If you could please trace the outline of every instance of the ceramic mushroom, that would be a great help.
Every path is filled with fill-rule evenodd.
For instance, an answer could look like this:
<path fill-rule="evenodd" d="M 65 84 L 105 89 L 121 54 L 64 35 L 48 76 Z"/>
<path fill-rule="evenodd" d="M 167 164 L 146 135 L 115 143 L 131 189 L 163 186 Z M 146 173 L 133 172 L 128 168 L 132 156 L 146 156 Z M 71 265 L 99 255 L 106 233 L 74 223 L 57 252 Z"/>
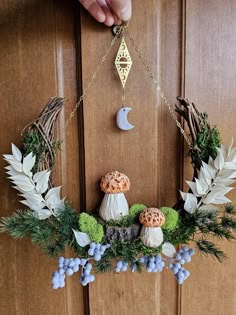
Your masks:
<path fill-rule="evenodd" d="M 113 220 L 119 220 L 123 216 L 128 215 L 129 207 L 126 199 L 124 193 L 128 191 L 130 187 L 130 180 L 126 175 L 118 171 L 114 171 L 109 173 L 102 177 L 100 185 L 101 189 L 105 194 L 103 200 L 99 209 L 99 214 L 102 219 L 106 221 Z"/>
<path fill-rule="evenodd" d="M 141 241 L 148 247 L 156 247 L 160 246 L 163 241 L 163 233 L 161 227 L 165 222 L 165 217 L 164 215 L 159 209 L 155 208 L 147 208 L 141 212 L 139 219 L 141 224 L 143 224 L 140 235 Z"/>

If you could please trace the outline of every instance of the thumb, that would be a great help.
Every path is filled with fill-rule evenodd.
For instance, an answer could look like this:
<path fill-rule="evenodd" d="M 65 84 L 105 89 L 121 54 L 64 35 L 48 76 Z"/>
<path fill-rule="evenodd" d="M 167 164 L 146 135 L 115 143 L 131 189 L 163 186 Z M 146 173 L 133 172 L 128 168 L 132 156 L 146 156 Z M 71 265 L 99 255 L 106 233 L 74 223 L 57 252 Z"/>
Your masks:
<path fill-rule="evenodd" d="M 110 5 L 115 14 L 123 21 L 126 22 L 131 18 L 132 7 L 131 4 L 131 0 L 110 0 Z"/>

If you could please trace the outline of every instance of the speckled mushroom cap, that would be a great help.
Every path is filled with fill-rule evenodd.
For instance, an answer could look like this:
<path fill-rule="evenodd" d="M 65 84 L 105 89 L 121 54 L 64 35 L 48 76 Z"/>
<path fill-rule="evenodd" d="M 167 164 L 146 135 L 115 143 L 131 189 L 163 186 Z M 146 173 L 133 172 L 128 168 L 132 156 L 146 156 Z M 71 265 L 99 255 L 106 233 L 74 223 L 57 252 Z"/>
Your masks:
<path fill-rule="evenodd" d="M 165 222 L 165 217 L 164 215 L 159 209 L 155 208 L 146 208 L 146 209 L 142 211 L 139 217 L 140 223 L 144 225 L 146 227 L 158 227 L 162 226 Z"/>
<path fill-rule="evenodd" d="M 114 193 L 112 194 L 118 193 L 122 193 L 127 192 L 130 188 L 130 181 L 128 177 L 124 174 L 120 172 L 116 171 L 112 171 L 103 176 L 101 180 L 100 187 L 103 192 L 108 193 Z"/>

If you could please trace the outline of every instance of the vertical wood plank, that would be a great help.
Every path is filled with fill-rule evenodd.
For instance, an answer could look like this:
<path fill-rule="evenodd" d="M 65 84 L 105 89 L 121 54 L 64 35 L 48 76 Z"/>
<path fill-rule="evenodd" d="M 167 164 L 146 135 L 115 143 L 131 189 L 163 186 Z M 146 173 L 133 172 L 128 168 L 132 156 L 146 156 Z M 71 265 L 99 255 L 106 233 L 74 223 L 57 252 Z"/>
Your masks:
<path fill-rule="evenodd" d="M 0 131 L 0 147 L 1 155 L 10 151 L 10 141 L 21 145 L 20 132 L 25 125 L 36 118 L 50 97 L 55 95 L 71 97 L 65 106 L 65 110 L 61 118 L 61 128 L 64 119 L 72 109 L 77 99 L 76 83 L 75 38 L 75 3 L 62 1 L 2 1 L 0 5 L 0 37 L 1 41 L 0 62 L 0 96 L 1 100 Z M 57 259 L 50 259 L 40 253 L 40 249 L 32 245 L 30 240 L 16 241 L 6 235 L 1 235 L 0 242 L 0 263 L 1 267 L 0 280 L 0 313 L 5 315 L 52 314 L 83 314 L 83 294 L 76 278 L 68 281 L 66 290 L 54 291 L 51 287 L 51 274 L 57 266 Z M 63 151 L 58 157 L 58 164 L 55 176 L 60 184 L 64 185 L 64 194 L 75 202 L 74 206 L 79 207 L 79 186 L 78 127 L 75 119 L 64 137 Z M 1 188 L 0 205 L 0 216 L 10 215 L 19 206 L 16 193 L 5 178 L 4 169 L 5 163 L 0 159 L 0 184 Z"/>
<path fill-rule="evenodd" d="M 179 132 L 166 107 L 161 101 L 151 81 L 140 62 L 131 44 L 126 40 L 133 60 L 133 65 L 126 86 L 126 104 L 134 109 L 129 115 L 130 122 L 135 125 L 134 129 L 128 132 L 122 132 L 115 126 L 115 115 L 121 104 L 121 88 L 114 64 L 115 56 L 118 49 L 118 45 L 113 49 L 96 81 L 91 87 L 87 97 L 84 103 L 86 191 L 87 210 L 92 211 L 99 203 L 104 195 L 99 190 L 99 178 L 110 170 L 118 170 L 127 174 L 131 181 L 131 190 L 126 194 L 129 204 L 140 202 L 152 206 L 173 205 L 177 199 L 177 192 L 180 186 L 180 147 Z M 174 104 L 176 95 L 180 95 L 181 45 L 181 1 L 152 1 L 144 2 L 138 1 L 133 3 L 133 17 L 129 25 L 129 30 L 142 52 L 149 65 L 162 86 L 169 100 Z M 178 295 L 176 283 L 172 276 L 165 271 L 162 275 L 152 275 L 144 273 L 140 275 L 128 273 L 122 274 L 98 275 L 89 290 L 91 314 L 156 314 L 176 314 Z M 82 51 L 83 73 L 83 86 L 86 87 L 98 63 L 112 40 L 111 31 L 96 23 L 83 11 L 82 22 Z M 167 303 L 163 302 L 167 296 L 171 296 Z"/>
<path fill-rule="evenodd" d="M 208 112 L 210 122 L 218 126 L 222 134 L 222 141 L 227 145 L 232 135 L 235 139 L 236 134 L 235 130 L 236 100 L 235 86 L 236 78 L 236 60 L 235 56 L 236 48 L 236 39 L 235 35 L 236 23 L 236 3 L 232 0 L 228 0 L 223 2 L 219 0 L 213 1 L 194 1 L 188 0 L 186 10 L 186 66 L 185 79 L 186 83 L 185 96 L 199 105 L 199 110 Z M 236 313 L 236 300 L 235 289 L 236 285 L 235 252 L 236 254 L 235 244 L 223 242 L 218 243 L 226 252 L 229 257 L 223 264 L 218 263 L 210 258 L 196 256 L 190 267 L 191 275 L 189 279 L 183 287 L 182 292 L 182 304 L 181 306 L 183 315 L 208 314 L 213 314 L 217 315 L 226 314 L 232 315 Z M 234 191 L 229 197 L 235 202 L 236 195 Z M 189 173 L 185 167 L 185 174 Z"/>

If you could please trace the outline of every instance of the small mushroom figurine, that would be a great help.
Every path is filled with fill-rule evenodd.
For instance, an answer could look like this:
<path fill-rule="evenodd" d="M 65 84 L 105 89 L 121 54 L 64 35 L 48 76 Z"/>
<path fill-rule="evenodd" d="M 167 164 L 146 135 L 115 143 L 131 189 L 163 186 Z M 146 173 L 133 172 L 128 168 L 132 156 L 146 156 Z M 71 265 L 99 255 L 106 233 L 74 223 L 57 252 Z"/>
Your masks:
<path fill-rule="evenodd" d="M 164 215 L 159 209 L 155 208 L 145 208 L 141 213 L 139 217 L 140 223 L 143 224 L 140 235 L 141 241 L 148 247 L 155 247 L 153 248 L 160 246 L 163 241 L 163 233 L 161 227 L 165 222 L 165 217 Z"/>
<path fill-rule="evenodd" d="M 124 193 L 130 189 L 130 181 L 128 177 L 124 174 L 117 171 L 113 171 L 102 177 L 100 185 L 101 190 L 105 193 L 105 195 L 99 209 L 99 214 L 102 219 L 106 221 L 113 220 L 119 220 L 123 216 L 127 215 L 129 211 L 129 207 L 126 199 Z"/>

